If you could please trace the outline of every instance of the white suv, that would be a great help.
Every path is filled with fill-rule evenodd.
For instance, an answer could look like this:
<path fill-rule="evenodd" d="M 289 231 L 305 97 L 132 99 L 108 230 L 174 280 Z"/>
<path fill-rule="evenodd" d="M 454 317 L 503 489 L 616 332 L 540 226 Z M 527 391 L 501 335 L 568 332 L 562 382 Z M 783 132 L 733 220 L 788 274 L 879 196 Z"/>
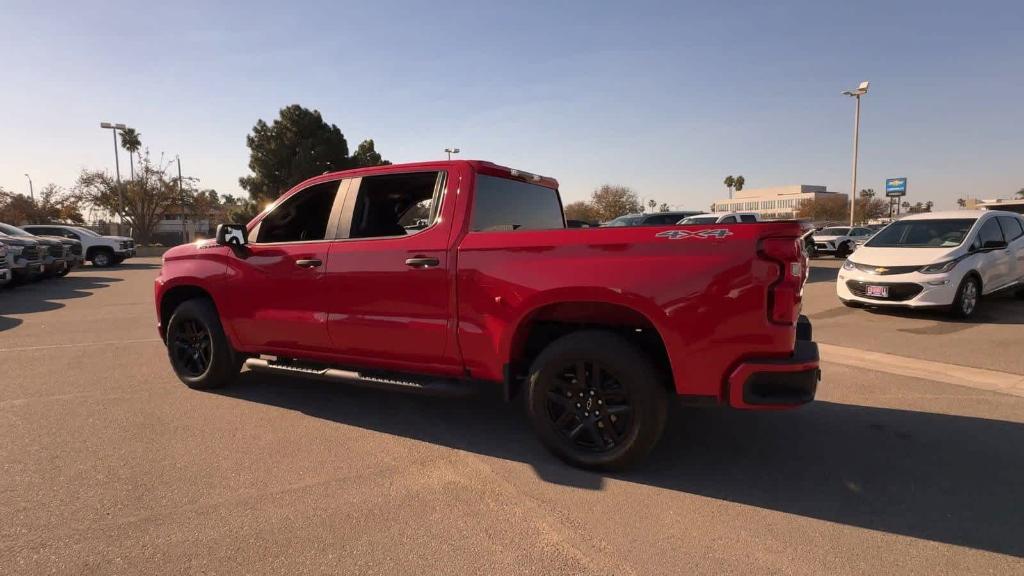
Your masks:
<path fill-rule="evenodd" d="M 947 307 L 958 317 L 967 318 L 974 314 L 981 296 L 1024 286 L 1024 218 L 1018 214 L 1001 211 L 961 211 L 914 214 L 895 222 L 880 231 L 847 259 L 839 273 L 836 288 L 839 299 L 848 306 Z"/>
<path fill-rule="evenodd" d="M 84 258 L 97 267 L 106 267 L 120 264 L 124 260 L 135 256 L 135 246 L 132 238 L 119 236 L 102 236 L 86 228 L 70 225 L 46 224 L 44 225 L 25 225 L 20 228 L 34 235 L 63 237 L 78 240 L 82 243 Z"/>

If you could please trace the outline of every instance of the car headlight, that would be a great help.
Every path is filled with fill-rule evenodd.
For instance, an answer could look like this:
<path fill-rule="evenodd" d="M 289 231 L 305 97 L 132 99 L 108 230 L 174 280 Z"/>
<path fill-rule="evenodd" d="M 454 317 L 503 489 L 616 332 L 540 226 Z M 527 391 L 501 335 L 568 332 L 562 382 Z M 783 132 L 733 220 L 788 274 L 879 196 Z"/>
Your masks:
<path fill-rule="evenodd" d="M 856 268 L 855 264 L 850 260 L 848 258 L 843 264 L 842 268 L 845 270 L 855 270 Z"/>
<path fill-rule="evenodd" d="M 962 258 L 962 257 L 951 260 L 928 265 L 921 268 L 919 271 L 926 274 L 937 274 L 951 272 L 955 267 Z"/>
<path fill-rule="evenodd" d="M 11 255 L 15 256 L 19 256 L 22 252 L 24 248 L 23 246 L 9 246 L 8 248 L 9 250 Z"/>

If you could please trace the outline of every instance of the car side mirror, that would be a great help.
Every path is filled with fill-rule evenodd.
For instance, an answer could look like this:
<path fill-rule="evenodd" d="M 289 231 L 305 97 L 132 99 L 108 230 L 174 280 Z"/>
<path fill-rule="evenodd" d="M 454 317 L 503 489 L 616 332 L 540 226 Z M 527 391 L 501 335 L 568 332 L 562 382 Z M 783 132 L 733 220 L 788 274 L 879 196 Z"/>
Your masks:
<path fill-rule="evenodd" d="M 240 247 L 247 245 L 247 237 L 248 231 L 246 226 L 242 224 L 221 224 L 217 226 L 216 240 L 216 244 L 224 246 Z"/>
<path fill-rule="evenodd" d="M 989 240 L 984 242 L 983 249 L 989 250 L 1006 248 L 1008 245 L 1006 241 L 1000 240 Z"/>

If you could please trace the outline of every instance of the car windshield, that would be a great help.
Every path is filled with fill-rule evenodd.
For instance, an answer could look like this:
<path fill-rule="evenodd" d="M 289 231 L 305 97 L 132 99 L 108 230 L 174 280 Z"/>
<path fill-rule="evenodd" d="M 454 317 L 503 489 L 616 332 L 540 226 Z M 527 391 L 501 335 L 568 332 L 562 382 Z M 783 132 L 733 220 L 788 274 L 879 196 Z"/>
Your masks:
<path fill-rule="evenodd" d="M 962 218 L 954 219 L 906 220 L 895 222 L 876 234 L 865 245 L 869 247 L 940 248 L 957 246 L 961 245 L 977 219 Z"/>
<path fill-rule="evenodd" d="M 638 216 L 620 216 L 602 225 L 607 227 L 628 226 L 634 225 L 642 219 Z"/>
<path fill-rule="evenodd" d="M 20 229 L 10 225 L 6 224 L 0 223 L 0 232 L 2 232 L 13 237 L 16 236 L 29 237 L 33 236 L 33 235 Z"/>
<path fill-rule="evenodd" d="M 718 218 L 717 216 L 697 216 L 684 219 L 681 221 L 677 223 L 681 225 L 704 224 L 709 224 L 716 223 Z"/>
<path fill-rule="evenodd" d="M 849 234 L 850 228 L 846 227 L 832 227 L 823 229 L 819 234 L 823 236 L 844 236 Z"/>
<path fill-rule="evenodd" d="M 79 227 L 75 227 L 74 230 L 83 234 L 87 235 L 88 236 L 97 237 L 101 236 L 99 234 L 91 230 Z"/>

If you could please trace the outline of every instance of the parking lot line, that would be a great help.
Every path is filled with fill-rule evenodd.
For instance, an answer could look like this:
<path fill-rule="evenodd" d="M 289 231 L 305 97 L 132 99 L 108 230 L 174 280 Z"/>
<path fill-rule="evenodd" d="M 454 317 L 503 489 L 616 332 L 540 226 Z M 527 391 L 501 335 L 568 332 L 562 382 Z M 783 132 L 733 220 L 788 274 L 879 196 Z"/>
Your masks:
<path fill-rule="evenodd" d="M 16 352 L 40 350 L 81 347 L 126 344 L 162 342 L 159 338 L 150 338 L 148 339 L 120 340 L 113 340 L 94 342 L 87 342 L 60 344 L 40 346 L 4 348 L 0 348 L 0 353 L 7 352 Z"/>
<path fill-rule="evenodd" d="M 822 360 L 848 366 L 906 376 L 1024 397 L 1024 376 L 1017 374 L 925 360 L 834 345 L 819 343 Z"/>

